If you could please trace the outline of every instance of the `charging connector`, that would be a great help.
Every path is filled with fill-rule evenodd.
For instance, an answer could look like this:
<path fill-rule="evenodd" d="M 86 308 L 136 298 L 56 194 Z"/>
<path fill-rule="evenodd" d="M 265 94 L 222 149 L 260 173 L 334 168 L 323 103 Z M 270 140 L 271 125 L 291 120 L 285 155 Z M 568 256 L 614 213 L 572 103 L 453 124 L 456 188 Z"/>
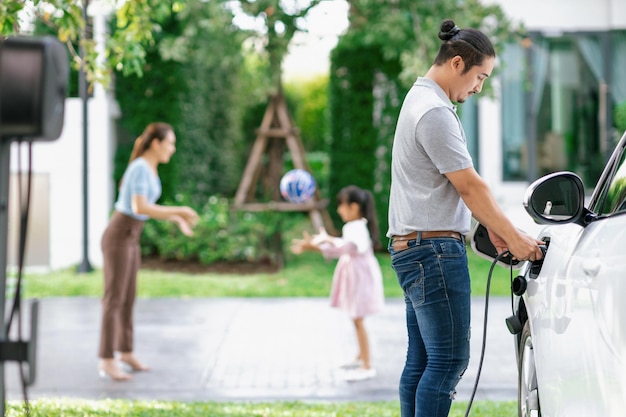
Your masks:
<path fill-rule="evenodd" d="M 468 417 L 471 410 L 471 408 L 477 389 L 481 373 L 484 360 L 486 345 L 487 326 L 488 318 L 489 294 L 492 275 L 495 266 L 504 258 L 508 257 L 512 260 L 512 254 L 508 250 L 496 256 L 492 263 L 488 274 L 486 286 L 486 292 L 483 327 L 483 334 L 481 351 L 477 374 L 474 385 L 464 417 Z M 510 265 L 511 269 L 511 277 L 512 275 L 512 265 Z"/>
<path fill-rule="evenodd" d="M 471 408 L 477 389 L 483 365 L 486 346 L 487 323 L 488 317 L 489 294 L 491 281 L 493 270 L 497 264 L 501 264 L 503 258 L 513 259 L 512 255 L 509 251 L 505 251 L 494 258 L 489 271 L 487 279 L 483 329 L 483 335 L 481 351 L 477 374 L 475 382 L 464 417 L 468 417 L 470 412 Z M 513 293 L 520 296 L 525 292 L 527 284 L 525 276 L 518 276 L 513 281 L 513 263 L 509 263 L 511 274 L 511 288 Z M 520 333 L 522 325 L 518 317 L 513 315 L 505 320 L 507 327 L 512 334 Z M 538 245 L 545 258 L 547 251 L 547 245 Z M 540 268 L 542 261 L 536 262 L 532 265 L 538 264 Z"/>

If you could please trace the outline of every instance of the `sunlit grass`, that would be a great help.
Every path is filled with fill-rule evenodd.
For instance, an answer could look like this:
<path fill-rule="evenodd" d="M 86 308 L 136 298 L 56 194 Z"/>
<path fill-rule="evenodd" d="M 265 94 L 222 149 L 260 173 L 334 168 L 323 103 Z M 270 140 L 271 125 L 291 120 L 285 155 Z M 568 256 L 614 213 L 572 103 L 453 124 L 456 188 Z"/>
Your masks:
<path fill-rule="evenodd" d="M 149 417 L 284 417 L 399 417 L 399 405 L 397 401 L 368 402 L 316 402 L 312 403 L 299 401 L 291 402 L 239 402 L 235 403 L 207 402 L 179 402 L 108 400 L 94 401 L 67 399 L 47 399 L 30 402 L 30 415 L 34 417 L 98 417 L 102 416 Z M 501 402 L 479 401 L 473 404 L 471 417 L 512 417 L 517 415 L 516 402 Z M 25 416 L 21 403 L 9 402 L 5 416 L 10 417 Z M 449 417 L 462 417 L 467 406 L 466 402 L 454 402 Z"/>
<path fill-rule="evenodd" d="M 142 298 L 169 297 L 288 297 L 292 296 L 315 297 L 323 297 L 329 294 L 335 262 L 324 260 L 318 253 L 306 253 L 300 256 L 288 255 L 283 270 L 273 273 L 243 274 L 223 274 L 215 273 L 193 274 L 142 269 L 139 274 L 138 296 Z M 25 281 L 25 297 L 81 296 L 96 297 L 101 296 L 103 276 L 101 268 L 89 273 L 77 273 L 75 267 L 44 274 L 27 274 Z M 472 293 L 476 296 L 484 296 L 490 263 L 474 254 L 469 250 L 468 255 L 472 280 Z M 391 267 L 390 256 L 385 253 L 378 253 L 377 257 L 381 266 L 386 297 L 398 297 L 402 296 L 395 274 Z M 494 270 L 490 291 L 491 295 L 509 295 L 510 281 L 508 270 L 498 266 Z"/>

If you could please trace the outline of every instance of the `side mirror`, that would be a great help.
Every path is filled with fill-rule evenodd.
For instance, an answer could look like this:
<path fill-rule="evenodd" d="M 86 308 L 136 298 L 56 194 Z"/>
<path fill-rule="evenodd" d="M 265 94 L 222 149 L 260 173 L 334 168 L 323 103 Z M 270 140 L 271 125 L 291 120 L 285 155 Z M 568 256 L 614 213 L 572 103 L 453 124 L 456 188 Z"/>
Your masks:
<path fill-rule="evenodd" d="M 523 204 L 527 212 L 537 224 L 558 224 L 575 223 L 585 227 L 585 217 L 589 212 L 584 206 L 584 187 L 581 179 L 576 174 L 569 172 L 556 172 L 540 178 L 531 184 L 527 189 L 524 196 Z"/>

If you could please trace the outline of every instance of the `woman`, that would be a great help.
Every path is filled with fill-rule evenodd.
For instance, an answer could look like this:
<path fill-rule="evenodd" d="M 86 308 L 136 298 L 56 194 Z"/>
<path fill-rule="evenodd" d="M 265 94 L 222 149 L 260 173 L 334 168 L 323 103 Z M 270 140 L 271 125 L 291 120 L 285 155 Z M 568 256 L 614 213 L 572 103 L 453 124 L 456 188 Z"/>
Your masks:
<path fill-rule="evenodd" d="M 136 292 L 136 279 L 141 260 L 141 255 L 139 242 L 144 222 L 149 218 L 173 221 L 185 235 L 190 236 L 199 215 L 191 208 L 185 206 L 175 207 L 155 204 L 161 193 L 161 184 L 157 169 L 159 164 L 168 163 L 175 150 L 176 137 L 171 126 L 165 123 L 150 123 L 135 141 L 129 164 L 123 176 L 114 212 L 102 238 L 104 289 L 102 301 L 102 319 L 99 352 L 100 361 L 98 367 L 100 376 L 118 381 L 131 380 L 131 375 L 120 368 L 114 357 L 114 352 L 119 352 L 118 359 L 132 371 L 146 371 L 150 369 L 140 362 L 133 353 L 133 309 Z"/>

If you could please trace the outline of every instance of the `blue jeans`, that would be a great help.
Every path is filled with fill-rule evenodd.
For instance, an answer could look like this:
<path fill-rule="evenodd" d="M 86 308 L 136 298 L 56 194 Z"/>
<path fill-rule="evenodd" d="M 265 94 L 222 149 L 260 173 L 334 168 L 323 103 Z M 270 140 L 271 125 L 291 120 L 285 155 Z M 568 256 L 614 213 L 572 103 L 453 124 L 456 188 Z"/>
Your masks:
<path fill-rule="evenodd" d="M 397 252 L 389 245 L 393 268 L 405 295 L 408 344 L 406 360 L 399 387 L 401 411 L 401 417 L 446 417 L 456 393 L 455 389 L 469 362 L 470 316 L 471 301 L 470 294 L 470 280 L 466 252 L 464 243 L 454 238 L 434 238 L 408 241 L 410 248 Z"/>

